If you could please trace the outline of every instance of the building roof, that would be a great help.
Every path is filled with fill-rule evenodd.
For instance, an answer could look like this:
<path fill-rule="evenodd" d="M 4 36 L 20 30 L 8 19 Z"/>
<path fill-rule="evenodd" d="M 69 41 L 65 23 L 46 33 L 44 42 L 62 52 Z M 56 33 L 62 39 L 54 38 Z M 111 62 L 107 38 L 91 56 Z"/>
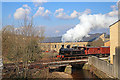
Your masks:
<path fill-rule="evenodd" d="M 95 34 L 89 34 L 89 36 L 85 37 L 83 37 L 83 39 L 79 41 L 76 42 L 91 42 L 99 38 L 100 35 L 101 37 L 102 33 L 97 33 Z M 48 37 L 43 40 L 42 43 L 61 43 L 62 41 L 61 40 L 62 36 L 58 36 L 60 37 Z M 69 42 L 70 42 L 70 41 L 69 40 Z"/>
<path fill-rule="evenodd" d="M 120 18 L 119 20 L 109 26 L 110 27 L 120 21 Z"/>
<path fill-rule="evenodd" d="M 58 43 L 63 42 L 61 40 L 62 36 L 58 36 L 60 37 L 48 37 L 43 40 L 42 43 Z"/>
<path fill-rule="evenodd" d="M 79 42 L 91 42 L 99 38 L 99 36 L 103 35 L 101 33 L 97 33 L 95 34 L 89 34 L 89 36 L 87 37 L 83 37 L 83 39 Z"/>

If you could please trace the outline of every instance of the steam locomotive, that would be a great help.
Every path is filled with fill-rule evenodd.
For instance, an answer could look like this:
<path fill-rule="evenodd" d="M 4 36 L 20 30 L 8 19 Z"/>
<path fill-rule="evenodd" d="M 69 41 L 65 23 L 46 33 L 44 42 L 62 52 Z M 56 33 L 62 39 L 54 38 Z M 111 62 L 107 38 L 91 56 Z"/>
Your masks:
<path fill-rule="evenodd" d="M 65 49 L 63 44 L 61 48 L 59 51 L 59 55 L 56 57 L 68 57 L 73 56 L 71 57 L 76 56 L 91 56 L 89 55 L 96 56 L 109 56 L 110 54 L 110 47 L 103 46 L 99 47 L 86 47 L 78 46 L 80 47 L 75 46 L 71 48 L 70 49 L 70 45 L 66 46 L 68 47 L 66 48 Z"/>

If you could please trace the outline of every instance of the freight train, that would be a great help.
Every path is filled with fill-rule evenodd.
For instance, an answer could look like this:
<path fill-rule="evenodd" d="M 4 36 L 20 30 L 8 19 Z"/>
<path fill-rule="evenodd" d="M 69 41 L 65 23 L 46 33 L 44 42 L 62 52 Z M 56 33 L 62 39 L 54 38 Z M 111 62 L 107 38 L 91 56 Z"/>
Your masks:
<path fill-rule="evenodd" d="M 63 48 L 65 47 L 63 45 L 59 51 L 59 55 L 56 57 L 69 57 L 73 56 L 71 57 L 76 56 L 99 56 L 97 57 L 102 56 L 109 56 L 110 54 L 110 47 L 103 46 L 99 47 L 84 47 L 78 46 L 80 47 L 75 46 L 71 48 L 70 49 L 70 45 L 68 45 L 67 48 Z"/>

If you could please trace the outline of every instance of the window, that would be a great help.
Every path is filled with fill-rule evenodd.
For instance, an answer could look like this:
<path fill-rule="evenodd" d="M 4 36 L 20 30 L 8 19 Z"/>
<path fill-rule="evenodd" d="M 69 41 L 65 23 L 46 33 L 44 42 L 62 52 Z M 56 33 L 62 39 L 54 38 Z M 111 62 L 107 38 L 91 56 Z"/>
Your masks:
<path fill-rule="evenodd" d="M 56 49 L 56 44 L 55 47 Z"/>
<path fill-rule="evenodd" d="M 89 44 L 86 46 L 91 46 Z"/>

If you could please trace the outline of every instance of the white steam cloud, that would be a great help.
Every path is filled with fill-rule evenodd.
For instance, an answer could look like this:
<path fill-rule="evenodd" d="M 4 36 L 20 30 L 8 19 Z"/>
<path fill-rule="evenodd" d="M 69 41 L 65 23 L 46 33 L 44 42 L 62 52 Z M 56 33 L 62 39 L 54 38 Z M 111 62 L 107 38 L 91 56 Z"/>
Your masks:
<path fill-rule="evenodd" d="M 92 29 L 101 28 L 109 28 L 109 26 L 117 20 L 118 20 L 118 16 L 112 16 L 108 14 L 95 14 L 93 15 L 83 14 L 79 17 L 80 23 L 78 24 L 73 28 L 72 28 L 66 32 L 67 33 L 62 36 L 62 40 L 63 42 L 70 41 L 78 41 L 82 40 L 82 39 L 85 35 L 87 37 L 89 33 Z"/>

